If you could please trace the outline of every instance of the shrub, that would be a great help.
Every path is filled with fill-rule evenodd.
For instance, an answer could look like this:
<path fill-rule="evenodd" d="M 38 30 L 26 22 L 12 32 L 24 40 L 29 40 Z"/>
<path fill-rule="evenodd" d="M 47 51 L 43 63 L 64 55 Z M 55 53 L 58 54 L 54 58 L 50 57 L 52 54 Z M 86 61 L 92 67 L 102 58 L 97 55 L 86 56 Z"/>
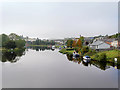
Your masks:
<path fill-rule="evenodd" d="M 103 61 L 106 62 L 106 54 L 105 53 L 101 53 L 98 58 L 99 58 L 99 61 Z"/>
<path fill-rule="evenodd" d="M 88 51 L 89 53 L 89 47 L 85 46 L 86 47 L 83 47 L 81 51 L 82 51 L 83 54 L 87 53 Z"/>
<path fill-rule="evenodd" d="M 97 59 L 99 56 L 97 53 L 94 58 Z"/>

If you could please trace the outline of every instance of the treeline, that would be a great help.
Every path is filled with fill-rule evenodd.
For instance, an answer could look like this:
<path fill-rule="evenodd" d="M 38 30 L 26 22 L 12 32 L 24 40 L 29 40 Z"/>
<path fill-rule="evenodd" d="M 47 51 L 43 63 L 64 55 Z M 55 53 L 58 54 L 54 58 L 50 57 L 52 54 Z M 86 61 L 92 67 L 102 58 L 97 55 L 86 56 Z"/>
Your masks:
<path fill-rule="evenodd" d="M 71 39 L 67 40 L 66 44 L 68 48 L 72 48 L 73 49 L 82 56 L 85 55 L 95 54 L 96 52 L 96 51 L 89 48 L 88 46 L 84 45 L 83 45 L 85 41 L 84 42 L 84 37 L 79 37 L 81 38 L 78 38 L 74 40 Z"/>
<path fill-rule="evenodd" d="M 71 39 L 67 40 L 66 44 L 68 48 L 69 47 L 72 48 L 73 47 L 77 47 L 82 48 L 82 46 L 84 42 L 84 37 L 79 37 L 81 38 L 78 38 L 74 40 Z"/>
<path fill-rule="evenodd" d="M 112 35 L 107 35 L 103 36 L 103 35 L 96 36 L 93 38 L 105 37 L 109 38 L 110 39 L 117 38 L 115 39 L 120 38 L 120 33 L 117 33 Z"/>
<path fill-rule="evenodd" d="M 120 33 L 116 33 L 116 34 L 109 36 L 109 38 L 120 38 Z"/>
<path fill-rule="evenodd" d="M 13 35 L 9 34 L 11 35 L 1 34 L 0 37 L 0 46 L 3 48 L 9 49 L 22 48 L 24 47 L 26 42 L 24 41 L 26 40 L 22 40 L 19 36 L 15 34 L 16 35 Z M 11 37 L 12 36 L 14 37 Z M 17 37 L 17 38 L 16 39 L 16 37 Z M 18 39 L 18 37 L 19 37 L 19 38 Z"/>
<path fill-rule="evenodd" d="M 42 40 L 38 38 L 37 39 L 37 40 L 32 42 L 31 44 L 34 45 L 55 45 L 55 42 L 52 40 Z"/>

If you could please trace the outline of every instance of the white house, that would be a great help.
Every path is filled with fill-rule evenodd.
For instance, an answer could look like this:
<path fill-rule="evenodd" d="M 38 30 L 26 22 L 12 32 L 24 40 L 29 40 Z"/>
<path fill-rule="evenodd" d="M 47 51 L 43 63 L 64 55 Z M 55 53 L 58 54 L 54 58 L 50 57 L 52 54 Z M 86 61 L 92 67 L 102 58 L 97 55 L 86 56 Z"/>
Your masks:
<path fill-rule="evenodd" d="M 89 44 L 89 47 L 93 49 L 109 49 L 110 47 L 110 45 L 102 41 L 97 40 L 99 41 L 94 42 L 91 44 Z"/>
<path fill-rule="evenodd" d="M 116 47 L 118 47 L 118 41 L 117 40 L 112 42 L 111 41 L 111 46 Z"/>

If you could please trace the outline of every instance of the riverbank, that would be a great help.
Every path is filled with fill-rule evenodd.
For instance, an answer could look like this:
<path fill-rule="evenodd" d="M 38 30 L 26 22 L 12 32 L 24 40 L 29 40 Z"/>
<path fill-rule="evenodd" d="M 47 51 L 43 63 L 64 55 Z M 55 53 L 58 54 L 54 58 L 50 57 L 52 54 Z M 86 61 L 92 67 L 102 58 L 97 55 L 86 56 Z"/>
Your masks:
<path fill-rule="evenodd" d="M 55 48 L 59 48 L 59 47 L 63 48 L 65 46 L 63 45 L 58 46 L 60 45 L 29 45 L 28 48 L 29 46 L 36 47 L 50 47 L 55 46 Z"/>
<path fill-rule="evenodd" d="M 109 50 L 111 51 L 106 51 L 94 52 L 90 52 L 83 54 L 86 55 L 87 55 L 91 57 L 91 59 L 98 61 L 100 61 L 99 55 L 100 56 L 103 54 L 107 55 L 106 56 L 106 61 L 110 62 L 114 62 L 114 58 L 118 58 L 118 61 L 120 61 L 119 59 L 120 55 L 119 56 L 120 50 Z M 71 49 L 69 48 L 65 49 L 62 49 L 58 52 L 65 54 L 73 54 L 74 50 L 72 47 Z"/>
<path fill-rule="evenodd" d="M 35 46 L 46 47 L 47 47 L 52 45 L 28 45 L 31 46 Z"/>
<path fill-rule="evenodd" d="M 107 55 L 106 56 L 106 61 L 110 62 L 114 62 L 114 58 L 118 58 L 118 61 L 120 61 L 119 59 L 120 55 L 119 56 L 120 50 L 111 50 L 109 51 L 104 51 L 98 52 L 95 54 L 90 56 L 91 58 L 91 59 L 99 61 L 99 58 L 95 57 L 103 54 Z"/>
<path fill-rule="evenodd" d="M 65 54 L 73 54 L 74 50 L 73 48 L 68 48 L 66 49 L 64 48 L 62 49 L 58 52 Z"/>
<path fill-rule="evenodd" d="M 0 51 L 4 52 L 2 51 L 12 52 L 16 52 L 24 49 L 26 48 L 20 48 L 10 49 L 0 48 Z"/>

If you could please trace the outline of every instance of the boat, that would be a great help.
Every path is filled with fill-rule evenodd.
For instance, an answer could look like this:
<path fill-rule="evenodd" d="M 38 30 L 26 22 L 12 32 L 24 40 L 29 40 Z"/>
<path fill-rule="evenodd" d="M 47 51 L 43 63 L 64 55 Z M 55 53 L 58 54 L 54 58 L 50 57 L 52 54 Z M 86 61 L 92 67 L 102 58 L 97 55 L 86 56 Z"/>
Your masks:
<path fill-rule="evenodd" d="M 77 52 L 75 55 L 75 57 L 79 57 L 80 56 Z"/>
<path fill-rule="evenodd" d="M 79 57 L 80 55 L 78 53 L 74 52 L 73 53 L 73 57 Z"/>
<path fill-rule="evenodd" d="M 90 62 L 91 58 L 88 56 L 84 56 L 83 59 L 84 62 Z"/>
<path fill-rule="evenodd" d="M 56 49 L 55 48 L 55 46 L 52 46 L 52 50 Z"/>

